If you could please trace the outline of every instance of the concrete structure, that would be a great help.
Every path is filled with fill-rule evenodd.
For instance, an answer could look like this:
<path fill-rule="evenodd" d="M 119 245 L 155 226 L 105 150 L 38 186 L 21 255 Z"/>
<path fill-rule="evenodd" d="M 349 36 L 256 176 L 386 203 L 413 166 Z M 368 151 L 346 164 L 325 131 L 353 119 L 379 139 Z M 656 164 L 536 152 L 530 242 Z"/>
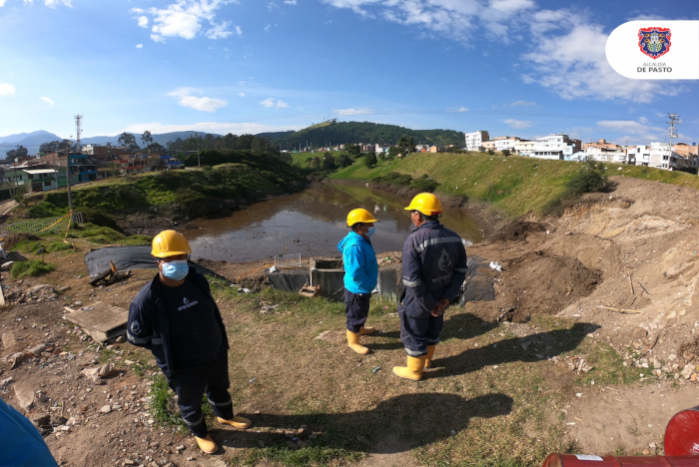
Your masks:
<path fill-rule="evenodd" d="M 536 145 L 536 141 L 522 140 L 515 143 L 514 150 L 515 153 L 524 156 L 530 156 L 534 153 Z"/>
<path fill-rule="evenodd" d="M 563 160 L 572 158 L 573 154 L 581 150 L 581 144 L 580 140 L 570 139 L 566 134 L 550 134 L 550 135 L 536 139 L 536 143 L 534 151 L 531 156 L 537 158 L 555 160 Z"/>
<path fill-rule="evenodd" d="M 375 144 L 374 151 L 377 154 L 388 153 L 388 151 L 391 146 L 392 145 L 378 144 L 379 143 Z"/>
<path fill-rule="evenodd" d="M 486 131 L 479 131 L 474 132 L 465 134 L 465 149 L 469 151 L 478 151 L 485 141 L 489 141 L 489 133 Z"/>
<path fill-rule="evenodd" d="M 585 151 L 591 147 L 602 149 L 610 151 L 617 151 L 623 148 L 615 143 L 609 143 L 604 139 L 600 139 L 596 142 L 585 143 L 582 147 L 582 150 Z"/>
<path fill-rule="evenodd" d="M 584 151 L 586 158 L 585 160 L 591 160 L 603 162 L 625 163 L 627 159 L 626 152 L 620 148 L 621 147 L 612 149 L 610 148 L 591 145 L 586 145 L 588 146 Z"/>
<path fill-rule="evenodd" d="M 82 154 L 90 156 L 92 160 L 99 162 L 107 161 L 113 159 L 113 156 L 120 157 L 128 157 L 133 151 L 119 147 L 107 146 L 101 146 L 88 144 L 82 147 Z"/>

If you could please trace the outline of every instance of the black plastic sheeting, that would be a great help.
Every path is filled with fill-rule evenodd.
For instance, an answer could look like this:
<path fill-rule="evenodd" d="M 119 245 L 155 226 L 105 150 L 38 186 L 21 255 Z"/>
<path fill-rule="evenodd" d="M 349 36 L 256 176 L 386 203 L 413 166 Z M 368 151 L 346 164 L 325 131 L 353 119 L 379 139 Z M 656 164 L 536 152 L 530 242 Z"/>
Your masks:
<path fill-rule="evenodd" d="M 122 272 L 133 269 L 156 269 L 155 259 L 151 255 L 151 246 L 128 246 L 124 247 L 107 247 L 90 251 L 85 256 L 85 262 L 88 268 L 90 278 L 93 279 L 111 268 L 110 261 L 113 261 L 118 271 Z M 208 275 L 230 282 L 225 278 L 204 267 L 190 261 L 189 265 L 202 275 Z"/>
<path fill-rule="evenodd" d="M 458 301 L 460 306 L 464 306 L 467 302 L 476 301 L 491 301 L 495 300 L 495 293 L 493 280 L 494 278 L 492 270 L 483 258 L 476 256 L 468 257 L 467 266 L 467 274 L 466 279 L 462 288 L 462 294 Z"/>

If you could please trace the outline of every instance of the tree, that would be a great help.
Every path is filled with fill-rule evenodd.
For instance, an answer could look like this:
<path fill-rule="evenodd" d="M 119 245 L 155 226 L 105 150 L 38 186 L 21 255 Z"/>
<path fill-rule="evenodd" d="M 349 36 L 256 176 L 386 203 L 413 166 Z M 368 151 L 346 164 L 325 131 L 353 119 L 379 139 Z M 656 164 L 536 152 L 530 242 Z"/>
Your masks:
<path fill-rule="evenodd" d="M 161 145 L 158 143 L 151 143 L 147 148 L 149 153 L 160 153 L 165 152 L 166 148 Z"/>
<path fill-rule="evenodd" d="M 123 147 L 127 147 L 131 149 L 135 149 L 139 147 L 136 142 L 136 139 L 134 135 L 125 132 L 120 135 L 120 136 L 118 140 L 119 144 Z"/>
<path fill-rule="evenodd" d="M 415 148 L 414 137 L 408 137 L 402 136 L 399 141 L 398 146 L 400 150 L 400 153 L 404 153 L 406 154 L 415 152 Z"/>
<path fill-rule="evenodd" d="M 507 149 L 505 149 L 501 151 L 504 157 L 505 155 L 506 157 L 510 155 L 511 154 L 509 150 Z"/>
<path fill-rule="evenodd" d="M 375 152 L 369 152 L 365 157 L 365 163 L 366 167 L 371 168 L 372 168 L 377 164 L 377 160 Z"/>
<path fill-rule="evenodd" d="M 478 150 L 480 151 L 478 152 L 484 153 L 485 151 L 485 147 L 481 146 L 479 146 Z"/>
<path fill-rule="evenodd" d="M 393 160 L 396 156 L 400 156 L 403 152 L 402 148 L 398 146 L 391 146 L 389 149 L 388 154 L 388 158 Z"/>
<path fill-rule="evenodd" d="M 321 164 L 321 159 L 317 156 L 316 156 L 312 159 L 311 163 L 311 167 L 316 170 L 320 169 L 322 162 Z"/>
<path fill-rule="evenodd" d="M 148 147 L 153 141 L 153 139 L 150 131 L 146 130 L 141 137 L 143 143 L 145 147 Z"/>
<path fill-rule="evenodd" d="M 339 159 L 339 163 L 340 167 L 347 167 L 352 165 L 353 161 L 351 157 L 347 154 L 346 153 L 342 153 Z"/>
<path fill-rule="evenodd" d="M 345 149 L 349 155 L 350 156 L 357 156 L 361 153 L 361 149 L 359 145 L 349 144 L 350 145 L 346 145 Z"/>
<path fill-rule="evenodd" d="M 326 152 L 323 158 L 323 166 L 324 170 L 328 170 L 330 171 L 335 169 L 336 167 L 335 160 L 331 152 Z"/>
<path fill-rule="evenodd" d="M 487 151 L 489 155 L 494 155 L 494 151 L 492 149 L 488 149 L 488 151 Z"/>
<path fill-rule="evenodd" d="M 10 162 L 14 161 L 19 158 L 26 157 L 28 156 L 28 150 L 22 146 L 20 144 L 16 149 L 12 150 L 6 152 L 6 161 Z"/>

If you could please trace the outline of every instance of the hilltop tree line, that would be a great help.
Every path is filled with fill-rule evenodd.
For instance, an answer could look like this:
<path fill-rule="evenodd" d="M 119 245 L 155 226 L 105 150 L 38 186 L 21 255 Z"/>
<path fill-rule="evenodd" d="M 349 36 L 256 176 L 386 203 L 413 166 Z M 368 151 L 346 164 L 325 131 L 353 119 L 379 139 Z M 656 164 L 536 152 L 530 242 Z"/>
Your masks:
<path fill-rule="evenodd" d="M 299 145 L 303 146 L 322 147 L 343 144 L 371 143 L 398 144 L 402 137 L 413 137 L 416 144 L 425 144 L 446 146 L 451 145 L 463 145 L 464 139 L 464 133 L 451 130 L 413 130 L 394 125 L 378 124 L 367 122 L 330 122 L 325 124 L 318 125 L 296 132 L 269 133 L 261 136 L 268 136 L 275 144 L 280 145 L 282 149 L 287 149 L 291 150 Z"/>

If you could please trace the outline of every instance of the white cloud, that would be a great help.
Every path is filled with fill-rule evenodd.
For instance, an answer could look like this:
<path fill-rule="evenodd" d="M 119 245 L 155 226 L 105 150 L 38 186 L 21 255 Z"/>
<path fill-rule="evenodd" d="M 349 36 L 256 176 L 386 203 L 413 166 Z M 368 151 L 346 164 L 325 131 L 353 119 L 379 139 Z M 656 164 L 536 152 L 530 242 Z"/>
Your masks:
<path fill-rule="evenodd" d="M 291 5 L 295 5 L 297 4 L 297 0 L 285 0 L 284 3 L 284 4 Z"/>
<path fill-rule="evenodd" d="M 644 103 L 650 102 L 657 96 L 679 94 L 681 87 L 665 82 L 661 82 L 628 79 L 616 73 L 607 62 L 605 51 L 607 36 L 600 25 L 575 25 L 567 34 L 560 36 L 541 36 L 534 51 L 523 56 L 535 69 L 535 73 L 523 75 L 524 83 L 537 83 L 552 90 L 566 100 L 585 98 L 605 101 L 618 99 Z"/>
<path fill-rule="evenodd" d="M 136 48 L 140 49 L 143 48 L 143 44 L 138 44 L 137 43 Z"/>
<path fill-rule="evenodd" d="M 242 31 L 240 27 L 238 26 L 236 26 L 236 32 L 238 35 L 242 35 Z"/>
<path fill-rule="evenodd" d="M 207 97 L 200 97 L 192 96 L 192 94 L 199 94 L 203 91 L 193 88 L 183 87 L 177 89 L 174 91 L 167 94 L 169 96 L 175 97 L 179 99 L 179 104 L 182 106 L 191 108 L 196 110 L 208 112 L 215 112 L 218 108 L 227 106 L 227 102 L 223 100 Z"/>
<path fill-rule="evenodd" d="M 231 133 L 236 135 L 249 134 L 256 134 L 268 132 L 273 132 L 293 130 L 299 130 L 305 127 L 305 125 L 297 125 L 280 127 L 265 125 L 257 123 L 232 123 L 210 122 L 201 122 L 189 124 L 174 125 L 155 122 L 151 123 L 140 123 L 131 125 L 123 131 L 137 134 L 141 134 L 147 130 L 154 134 L 158 134 L 182 131 L 193 131 L 210 133 L 224 135 Z"/>
<path fill-rule="evenodd" d="M 149 20 L 147 16 L 141 16 L 139 17 L 138 18 L 138 26 L 144 28 L 148 28 Z"/>
<path fill-rule="evenodd" d="M 340 116 L 348 116 L 357 115 L 374 114 L 373 110 L 368 108 L 349 108 L 343 109 L 334 110 L 334 113 Z"/>
<path fill-rule="evenodd" d="M 146 13 L 152 17 L 153 22 L 151 38 L 157 42 L 164 42 L 167 37 L 177 37 L 190 40 L 202 32 L 208 39 L 220 39 L 229 37 L 233 32 L 229 30 L 230 22 L 217 23 L 215 19 L 217 11 L 226 4 L 237 3 L 237 0 L 178 0 L 164 8 L 149 8 Z M 141 15 L 138 19 L 138 26 L 147 27 L 147 17 Z M 134 9 L 130 10 L 135 13 L 144 13 L 144 9 Z M 236 28 L 236 33 L 240 35 L 240 28 Z M 145 26 L 142 18 L 146 19 Z"/>
<path fill-rule="evenodd" d="M 16 90 L 16 88 L 12 85 L 8 83 L 0 83 L 0 96 L 14 95 Z"/>
<path fill-rule="evenodd" d="M 514 102 L 510 105 L 513 107 L 520 106 L 536 106 L 536 102 L 534 101 L 530 101 L 532 102 L 521 100 L 519 100 Z"/>
<path fill-rule="evenodd" d="M 6 0 L 0 0 L 0 7 L 3 7 L 5 4 Z"/>
<path fill-rule="evenodd" d="M 246 93 L 242 92 L 241 91 L 238 95 L 240 96 L 238 97 L 245 97 L 246 95 Z"/>
<path fill-rule="evenodd" d="M 45 0 L 44 3 L 47 7 L 54 8 L 58 5 L 64 5 L 72 8 L 72 1 L 70 0 Z"/>
<path fill-rule="evenodd" d="M 534 124 L 530 121 L 526 121 L 513 119 L 507 119 L 502 122 L 508 124 L 511 128 L 518 129 L 523 129 L 531 127 Z"/>
<path fill-rule="evenodd" d="M 276 100 L 272 98 L 268 98 L 260 102 L 261 105 L 267 108 L 275 107 L 280 108 L 288 108 L 288 104 L 280 100 Z"/>
<path fill-rule="evenodd" d="M 455 112 L 459 113 L 463 113 L 468 112 L 469 109 L 465 107 L 461 107 L 455 110 L 457 111 Z"/>
<path fill-rule="evenodd" d="M 56 103 L 55 102 L 53 99 L 43 96 L 45 97 L 41 97 L 41 100 L 47 103 L 51 106 L 52 106 Z"/>
<path fill-rule="evenodd" d="M 636 135 L 645 135 L 651 133 L 662 133 L 664 128 L 650 126 L 631 120 L 617 120 L 615 121 L 598 121 L 597 126 L 604 129 Z"/>

